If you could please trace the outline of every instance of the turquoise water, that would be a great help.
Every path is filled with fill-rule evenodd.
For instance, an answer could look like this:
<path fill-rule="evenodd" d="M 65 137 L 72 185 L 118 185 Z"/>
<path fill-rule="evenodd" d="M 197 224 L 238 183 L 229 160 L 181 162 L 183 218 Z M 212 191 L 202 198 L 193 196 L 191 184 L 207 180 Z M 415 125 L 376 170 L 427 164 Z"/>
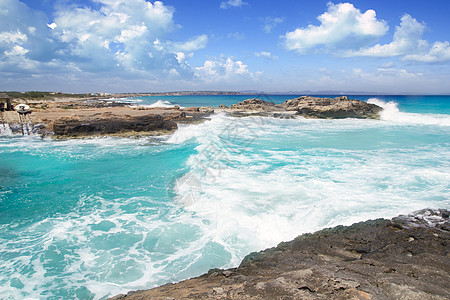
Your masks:
<path fill-rule="evenodd" d="M 208 106 L 217 107 L 222 104 L 229 106 L 250 98 L 257 98 L 280 104 L 287 100 L 302 96 L 303 95 L 256 95 L 213 96 L 155 96 L 131 98 L 125 100 L 140 105 L 155 106 L 169 106 L 178 105 L 182 107 L 201 106 Z M 394 101 L 401 110 L 405 112 L 447 114 L 450 110 L 450 101 L 449 96 L 362 96 L 349 96 L 350 99 L 357 99 L 365 101 L 374 98 L 382 99 L 384 102 Z M 319 96 L 322 97 L 336 97 L 335 94 L 330 96 Z"/>
<path fill-rule="evenodd" d="M 358 98 L 382 105 L 385 109 L 380 120 L 308 120 L 303 118 L 288 120 L 256 117 L 232 118 L 219 113 L 203 124 L 182 126 L 171 136 L 135 139 L 117 138 L 100 138 L 60 141 L 30 137 L 13 136 L 3 130 L 0 141 L 0 299 L 101 299 L 131 290 L 142 289 L 199 275 L 210 269 L 237 266 L 242 258 L 250 252 L 270 247 L 301 234 L 327 227 L 381 217 L 389 217 L 425 208 L 450 208 L 450 97 L 422 96 L 418 97 L 378 96 Z M 236 103 L 235 97 L 203 97 L 130 99 L 138 104 L 151 105 L 161 100 L 157 105 L 217 105 Z M 271 97 L 274 102 L 283 102 L 283 96 Z"/>

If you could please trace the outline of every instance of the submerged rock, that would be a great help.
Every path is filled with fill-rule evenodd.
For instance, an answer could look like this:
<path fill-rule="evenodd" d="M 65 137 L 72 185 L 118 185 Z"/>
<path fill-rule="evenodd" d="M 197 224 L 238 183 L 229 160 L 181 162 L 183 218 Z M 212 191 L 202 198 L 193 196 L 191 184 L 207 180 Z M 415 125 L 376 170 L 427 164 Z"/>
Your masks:
<path fill-rule="evenodd" d="M 358 223 L 351 226 L 340 226 L 310 234 L 304 234 L 289 242 L 280 243 L 277 247 L 248 255 L 238 268 L 226 270 L 214 269 L 202 276 L 174 284 L 169 284 L 146 291 L 131 292 L 127 295 L 119 295 L 112 299 L 450 299 L 450 287 L 448 280 L 450 271 L 449 238 L 449 210 L 424 210 L 411 215 L 398 217 L 391 220 L 381 219 Z"/>

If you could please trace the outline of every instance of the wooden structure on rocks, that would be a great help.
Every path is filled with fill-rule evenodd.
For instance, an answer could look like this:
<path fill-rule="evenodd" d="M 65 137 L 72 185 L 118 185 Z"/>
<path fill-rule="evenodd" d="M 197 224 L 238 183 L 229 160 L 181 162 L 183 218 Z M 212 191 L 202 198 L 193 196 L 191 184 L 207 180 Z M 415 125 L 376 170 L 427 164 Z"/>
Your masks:
<path fill-rule="evenodd" d="M 4 129 L 6 130 L 8 124 L 9 127 L 9 124 L 6 113 L 4 112 L 9 111 L 14 111 L 14 109 L 11 103 L 11 100 L 9 96 L 5 93 L 0 93 L 0 117 L 1 123 Z"/>

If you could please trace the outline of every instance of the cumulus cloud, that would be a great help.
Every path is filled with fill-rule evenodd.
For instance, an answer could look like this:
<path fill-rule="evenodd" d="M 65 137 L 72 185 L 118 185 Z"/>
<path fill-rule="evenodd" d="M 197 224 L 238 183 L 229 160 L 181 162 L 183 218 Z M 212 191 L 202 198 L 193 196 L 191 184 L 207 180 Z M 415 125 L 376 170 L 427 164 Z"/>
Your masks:
<path fill-rule="evenodd" d="M 57 50 L 60 46 L 51 35 L 51 29 L 46 26 L 48 21 L 45 14 L 30 9 L 24 4 L 17 0 L 2 0 L 0 3 L 0 59 L 3 63 L 3 65 L 8 64 L 8 56 L 23 56 L 23 59 L 29 59 L 43 63 L 51 61 L 54 58 L 52 52 Z"/>
<path fill-rule="evenodd" d="M 295 30 L 287 33 L 284 37 L 284 46 L 289 50 L 295 51 L 301 54 L 318 47 L 323 47 L 328 49 L 348 47 L 354 49 L 358 49 L 362 46 L 381 37 L 387 32 L 389 28 L 385 21 L 376 19 L 376 14 L 374 10 L 368 10 L 363 13 L 350 3 L 340 3 L 338 4 L 328 3 L 328 11 L 317 17 L 321 24 L 319 26 L 311 25 L 305 28 L 298 28 Z"/>
<path fill-rule="evenodd" d="M 75 73 L 85 72 L 111 74 L 118 71 L 124 77 L 134 77 L 175 76 L 193 77 L 193 71 L 186 61 L 195 51 L 207 47 L 208 35 L 199 35 L 184 41 L 167 41 L 167 35 L 181 27 L 173 21 L 174 9 L 159 1 L 133 0 L 92 0 L 94 7 L 81 4 L 68 4 L 62 1 L 56 6 L 51 22 L 44 12 L 31 9 L 19 0 L 0 0 L 0 16 L 3 20 L 0 24 L 0 71 L 12 69 L 33 74 L 51 71 Z"/>
<path fill-rule="evenodd" d="M 145 70 L 164 68 L 170 69 L 176 65 L 177 61 L 174 54 L 163 51 L 154 42 L 177 28 L 173 21 L 173 10 L 157 0 L 153 3 L 142 0 L 127 1 L 123 0 L 93 0 L 101 6 L 98 10 L 87 7 L 79 7 L 72 5 L 60 8 L 55 14 L 53 30 L 55 35 L 63 42 L 69 45 L 66 49 L 66 55 L 77 58 L 80 69 L 88 71 L 106 71 L 110 69 Z"/>
<path fill-rule="evenodd" d="M 351 56 L 362 56 L 385 57 L 401 56 L 403 60 L 407 60 L 428 63 L 435 63 L 439 62 L 450 61 L 450 44 L 448 41 L 442 42 L 438 41 L 431 45 L 427 41 L 423 39 L 423 34 L 426 28 L 425 23 L 419 23 L 416 19 L 406 13 L 401 19 L 400 25 L 396 27 L 392 43 L 382 44 L 377 44 L 371 47 L 365 47 L 355 51 L 349 51 L 344 55 Z"/>
<path fill-rule="evenodd" d="M 372 56 L 387 57 L 403 55 L 411 53 L 415 53 L 423 49 L 427 46 L 427 42 L 421 38 L 425 29 L 425 25 L 419 22 L 408 14 L 405 14 L 401 19 L 400 25 L 396 27 L 393 40 L 392 42 L 384 45 L 376 44 L 375 46 L 362 48 L 356 51 L 349 51 L 346 55 L 353 56 Z"/>
<path fill-rule="evenodd" d="M 24 55 L 29 52 L 29 50 L 22 47 L 18 45 L 15 45 L 11 50 L 3 52 L 8 56 L 17 55 Z"/>
<path fill-rule="evenodd" d="M 247 5 L 248 3 L 241 0 L 230 0 L 226 1 L 222 1 L 220 5 L 220 8 L 223 9 L 227 9 L 233 7 L 240 7 L 244 5 Z"/>
<path fill-rule="evenodd" d="M 264 51 L 260 51 L 262 52 L 258 52 L 254 53 L 256 57 L 260 57 L 270 60 L 278 60 L 278 56 L 273 56 L 270 52 Z"/>
<path fill-rule="evenodd" d="M 272 29 L 283 22 L 284 22 L 285 18 L 275 17 L 274 18 L 270 17 L 266 17 L 264 21 L 263 31 L 266 33 L 271 33 Z"/>
<path fill-rule="evenodd" d="M 207 44 L 208 40 L 208 36 L 206 35 L 201 35 L 184 42 L 172 42 L 170 41 L 166 42 L 166 47 L 175 52 L 192 52 L 205 48 Z"/>
<path fill-rule="evenodd" d="M 450 43 L 447 41 L 443 42 L 435 42 L 431 48 L 428 52 L 429 53 L 419 54 L 414 54 L 406 55 L 404 59 L 409 60 L 427 63 L 435 63 L 439 62 L 450 61 Z"/>
<path fill-rule="evenodd" d="M 203 66 L 195 68 L 195 74 L 197 77 L 206 81 L 213 81 L 211 82 L 222 80 L 230 81 L 237 80 L 244 78 L 249 79 L 258 75 L 253 73 L 248 70 L 248 66 L 239 60 L 235 60 L 231 57 L 227 58 L 222 58 L 206 60 Z"/>

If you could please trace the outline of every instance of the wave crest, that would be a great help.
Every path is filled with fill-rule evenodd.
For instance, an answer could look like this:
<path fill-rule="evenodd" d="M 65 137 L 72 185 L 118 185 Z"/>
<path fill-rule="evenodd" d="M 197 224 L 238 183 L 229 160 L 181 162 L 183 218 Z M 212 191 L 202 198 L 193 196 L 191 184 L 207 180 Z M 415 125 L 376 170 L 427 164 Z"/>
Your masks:
<path fill-rule="evenodd" d="M 398 107 L 398 103 L 393 101 L 389 101 L 387 102 L 377 98 L 371 98 L 366 102 L 377 105 L 383 108 L 383 111 L 380 112 L 381 119 L 387 121 L 404 124 L 419 125 L 431 125 L 450 126 L 450 116 L 442 114 L 425 114 L 413 113 L 401 112 Z"/>

